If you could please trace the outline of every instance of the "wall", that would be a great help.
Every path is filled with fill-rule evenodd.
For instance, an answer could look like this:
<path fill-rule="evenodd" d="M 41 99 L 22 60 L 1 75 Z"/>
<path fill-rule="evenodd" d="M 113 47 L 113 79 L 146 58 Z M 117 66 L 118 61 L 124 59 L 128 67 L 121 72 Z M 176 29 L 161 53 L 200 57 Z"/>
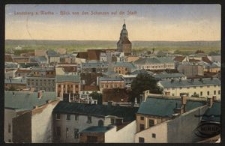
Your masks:
<path fill-rule="evenodd" d="M 168 130 L 168 143 L 190 143 L 194 142 L 195 136 L 194 131 L 197 127 L 201 120 L 201 118 L 197 117 L 194 116 L 197 115 L 203 115 L 208 108 L 208 106 L 206 105 L 192 110 L 173 120 L 167 123 L 168 125 L 167 132 Z"/>
<path fill-rule="evenodd" d="M 117 131 L 116 128 L 117 130 L 116 126 L 112 129 L 106 132 L 105 135 L 105 143 L 134 143 L 134 138 L 136 131 L 136 121 L 134 121 L 130 123 L 121 129 Z"/>
<path fill-rule="evenodd" d="M 167 123 L 165 122 L 163 123 L 162 123 L 152 127 L 140 132 L 135 135 L 135 143 L 139 143 L 139 139 L 140 137 L 144 138 L 144 142 L 147 143 L 167 143 L 167 134 L 168 136 L 167 127 Z M 156 137 L 154 138 L 153 139 L 152 134 L 155 134 Z"/>
<path fill-rule="evenodd" d="M 31 135 L 31 130 L 32 132 L 31 125 L 31 112 L 29 111 L 27 112 L 22 114 L 17 117 L 13 118 L 13 142 L 16 143 L 30 143 L 32 142 Z"/>
<path fill-rule="evenodd" d="M 221 86 L 211 86 L 213 85 L 209 86 L 205 86 L 203 85 L 202 87 L 198 86 L 199 87 L 189 87 L 183 88 L 185 87 L 179 88 L 173 88 L 175 89 L 169 88 L 164 88 L 164 93 L 166 92 L 170 92 L 170 95 L 175 96 L 180 96 L 180 93 L 188 93 L 189 95 L 190 96 L 194 94 L 195 93 L 199 95 L 201 97 L 213 97 L 211 96 L 215 95 L 219 101 L 221 98 L 221 94 L 218 94 L 218 91 L 222 92 L 219 90 L 221 90 Z M 207 93 L 209 90 L 209 96 Z M 214 94 L 214 91 L 216 91 L 216 94 Z M 200 92 L 202 92 L 202 95 L 200 95 Z"/>
<path fill-rule="evenodd" d="M 135 135 L 135 143 L 138 143 L 139 141 L 139 137 L 143 137 L 145 139 L 145 143 L 192 143 L 197 141 L 195 141 L 196 135 L 195 137 L 194 131 L 197 127 L 201 120 L 201 118 L 197 117 L 194 116 L 197 115 L 202 115 L 208 108 L 208 106 L 207 105 L 192 110 L 188 112 L 181 115 L 182 116 L 177 117 L 174 119 L 160 124 L 153 127 L 140 132 Z M 152 136 L 153 132 L 154 133 L 156 137 L 154 139 Z"/>
<path fill-rule="evenodd" d="M 32 110 L 32 143 L 51 143 L 52 141 L 53 134 L 52 119 L 52 112 L 54 108 L 59 101 L 54 101 L 52 102 L 47 104 L 41 107 L 35 108 L 37 109 Z"/>
<path fill-rule="evenodd" d="M 54 142 L 71 143 L 77 143 L 79 142 L 79 138 L 77 139 L 74 138 L 74 128 L 79 129 L 79 133 L 80 132 L 85 129 L 91 126 L 98 126 L 98 122 L 99 120 L 103 120 L 105 126 L 105 123 L 104 118 L 97 117 L 93 117 L 92 115 L 92 123 L 87 123 L 87 116 L 85 115 L 79 115 L 78 120 L 75 120 L 75 115 L 73 114 L 70 115 L 70 120 L 66 120 L 67 114 L 60 114 L 60 120 L 56 119 L 56 114 L 53 114 L 54 130 Z M 59 137 L 56 136 L 56 128 L 59 127 L 60 127 L 61 131 L 61 136 Z M 68 128 L 67 135 L 66 132 L 66 128 Z"/>
<path fill-rule="evenodd" d="M 97 137 L 97 142 L 95 143 L 104 143 L 105 139 L 104 141 L 104 133 L 83 133 L 81 137 L 80 135 L 80 143 L 94 143 L 87 140 L 89 139 L 86 137 L 90 136 Z"/>
<path fill-rule="evenodd" d="M 5 107 L 4 114 L 4 140 L 5 142 L 9 142 L 12 141 L 13 125 L 12 120 L 15 116 L 16 118 L 16 113 L 14 109 L 6 109 Z M 11 130 L 9 134 L 8 128 L 9 124 L 11 125 Z"/>

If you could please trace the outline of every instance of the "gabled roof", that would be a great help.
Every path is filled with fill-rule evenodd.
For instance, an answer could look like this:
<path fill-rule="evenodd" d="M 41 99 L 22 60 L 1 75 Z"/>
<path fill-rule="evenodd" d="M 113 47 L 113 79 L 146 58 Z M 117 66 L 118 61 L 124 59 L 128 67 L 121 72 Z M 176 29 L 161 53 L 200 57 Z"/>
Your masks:
<path fill-rule="evenodd" d="M 139 64 L 143 65 L 148 64 L 154 64 L 169 63 L 174 63 L 174 61 L 169 57 L 148 57 L 146 58 L 139 58 L 138 60 L 134 61 L 134 64 Z"/>
<path fill-rule="evenodd" d="M 78 52 L 77 56 L 75 57 L 79 58 L 88 59 L 88 53 L 86 52 Z"/>
<path fill-rule="evenodd" d="M 42 96 L 39 100 L 38 95 L 38 93 L 36 92 L 29 92 L 11 91 L 5 91 L 5 98 L 4 96 L 5 102 L 5 108 L 22 109 L 26 110 L 30 110 L 34 108 L 34 106 L 40 106 L 45 105 L 48 100 L 52 100 L 52 101 L 57 99 L 56 94 L 55 92 L 44 92 L 43 91 Z"/>
<path fill-rule="evenodd" d="M 56 81 L 57 83 L 64 82 L 80 82 L 80 76 L 78 75 L 56 75 Z"/>
<path fill-rule="evenodd" d="M 70 114 L 91 115 L 90 116 L 104 117 L 110 115 L 116 116 L 119 117 L 123 117 L 123 121 L 125 122 L 127 121 L 131 121 L 135 120 L 135 114 L 138 110 L 138 108 L 136 107 L 131 108 L 133 107 L 116 106 L 91 104 L 75 103 L 62 101 L 54 108 L 53 112 L 55 113 Z"/>
<path fill-rule="evenodd" d="M 178 62 L 182 62 L 185 58 L 185 56 L 176 56 L 173 60 Z"/>
<path fill-rule="evenodd" d="M 162 98 L 156 97 L 151 97 L 149 96 L 146 100 L 145 102 L 142 102 L 137 113 L 139 114 L 155 116 L 164 117 L 172 117 L 172 114 L 174 114 L 174 110 L 176 107 L 176 105 L 178 109 L 179 108 L 181 107 L 181 100 L 180 98 L 176 98 L 172 99 L 173 98 L 168 98 L 160 97 Z M 206 105 L 205 101 L 197 101 L 187 100 L 186 107 L 186 112 L 198 107 L 205 105 Z"/>
<path fill-rule="evenodd" d="M 200 79 L 193 79 L 181 80 L 167 81 L 169 80 L 159 81 L 159 85 L 160 84 L 165 88 L 171 88 L 186 87 L 202 86 L 212 85 L 210 86 L 215 85 L 221 86 L 219 85 L 221 85 L 221 81 L 217 78 L 204 78 Z"/>
<path fill-rule="evenodd" d="M 87 51 L 88 55 L 88 60 L 100 60 L 100 55 L 103 51 L 104 53 L 105 51 L 98 49 L 92 49 Z"/>
<path fill-rule="evenodd" d="M 205 57 L 202 57 L 202 61 L 203 61 L 210 64 L 213 62 L 211 61 L 210 60 L 207 56 L 203 56 Z"/>

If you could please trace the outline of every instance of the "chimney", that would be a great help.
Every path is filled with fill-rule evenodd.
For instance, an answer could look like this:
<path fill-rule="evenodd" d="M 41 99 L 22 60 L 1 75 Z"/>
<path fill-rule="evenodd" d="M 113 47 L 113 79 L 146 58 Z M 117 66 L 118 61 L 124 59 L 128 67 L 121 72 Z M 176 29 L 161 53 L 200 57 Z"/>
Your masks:
<path fill-rule="evenodd" d="M 207 99 L 207 103 L 210 108 L 212 107 L 213 103 L 213 98 L 209 98 L 209 96 Z"/>
<path fill-rule="evenodd" d="M 38 99 L 41 99 L 42 97 L 42 91 L 38 91 Z"/>
<path fill-rule="evenodd" d="M 187 101 L 187 96 L 185 94 L 181 96 L 181 103 L 182 105 L 186 105 Z"/>

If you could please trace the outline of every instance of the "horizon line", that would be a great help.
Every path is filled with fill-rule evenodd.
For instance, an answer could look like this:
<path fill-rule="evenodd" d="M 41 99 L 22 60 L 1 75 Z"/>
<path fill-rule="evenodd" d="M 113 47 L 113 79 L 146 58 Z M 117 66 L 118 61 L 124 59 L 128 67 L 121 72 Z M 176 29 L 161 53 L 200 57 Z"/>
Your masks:
<path fill-rule="evenodd" d="M 11 40 L 14 41 L 119 41 L 117 40 L 90 40 L 74 39 L 75 40 L 69 39 L 68 40 L 60 39 L 62 40 L 58 39 L 42 39 L 44 40 L 40 39 L 5 39 L 5 41 Z M 130 42 L 141 41 L 145 41 L 145 42 L 147 41 L 154 42 L 152 41 L 157 42 L 184 42 L 199 41 L 205 42 L 208 41 L 220 41 L 221 43 L 221 40 L 133 40 Z"/>

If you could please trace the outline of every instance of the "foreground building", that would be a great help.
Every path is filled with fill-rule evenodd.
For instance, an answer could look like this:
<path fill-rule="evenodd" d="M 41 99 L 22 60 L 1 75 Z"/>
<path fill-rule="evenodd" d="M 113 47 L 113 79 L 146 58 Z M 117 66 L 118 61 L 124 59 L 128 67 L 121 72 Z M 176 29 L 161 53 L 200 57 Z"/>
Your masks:
<path fill-rule="evenodd" d="M 136 115 L 137 127 L 137 132 L 135 136 L 135 143 L 191 143 L 199 141 L 202 138 L 196 137 L 195 131 L 201 121 L 202 117 L 199 115 L 203 115 L 208 109 L 212 107 L 214 98 L 210 98 L 210 100 L 202 99 L 203 100 L 189 98 L 183 95 L 181 98 L 175 98 L 159 96 L 158 97 L 148 96 L 145 101 L 141 104 L 139 109 Z"/>
<path fill-rule="evenodd" d="M 5 114 L 4 121 L 4 138 L 5 142 L 22 143 L 52 143 L 52 111 L 58 102 L 54 92 L 45 92 L 41 91 L 37 92 L 29 92 L 9 91 L 5 91 L 5 106 L 4 110 Z"/>
<path fill-rule="evenodd" d="M 80 133 L 84 130 L 93 126 L 97 126 L 102 127 L 112 125 L 122 125 L 122 124 L 127 122 L 131 122 L 135 120 L 135 113 L 137 112 L 138 108 L 124 107 L 108 105 L 85 104 L 79 103 L 75 103 L 63 101 L 62 101 L 54 108 L 53 112 L 53 116 L 54 138 L 54 142 L 67 143 L 71 143 L 86 142 L 86 140 L 81 140 L 80 142 Z"/>

